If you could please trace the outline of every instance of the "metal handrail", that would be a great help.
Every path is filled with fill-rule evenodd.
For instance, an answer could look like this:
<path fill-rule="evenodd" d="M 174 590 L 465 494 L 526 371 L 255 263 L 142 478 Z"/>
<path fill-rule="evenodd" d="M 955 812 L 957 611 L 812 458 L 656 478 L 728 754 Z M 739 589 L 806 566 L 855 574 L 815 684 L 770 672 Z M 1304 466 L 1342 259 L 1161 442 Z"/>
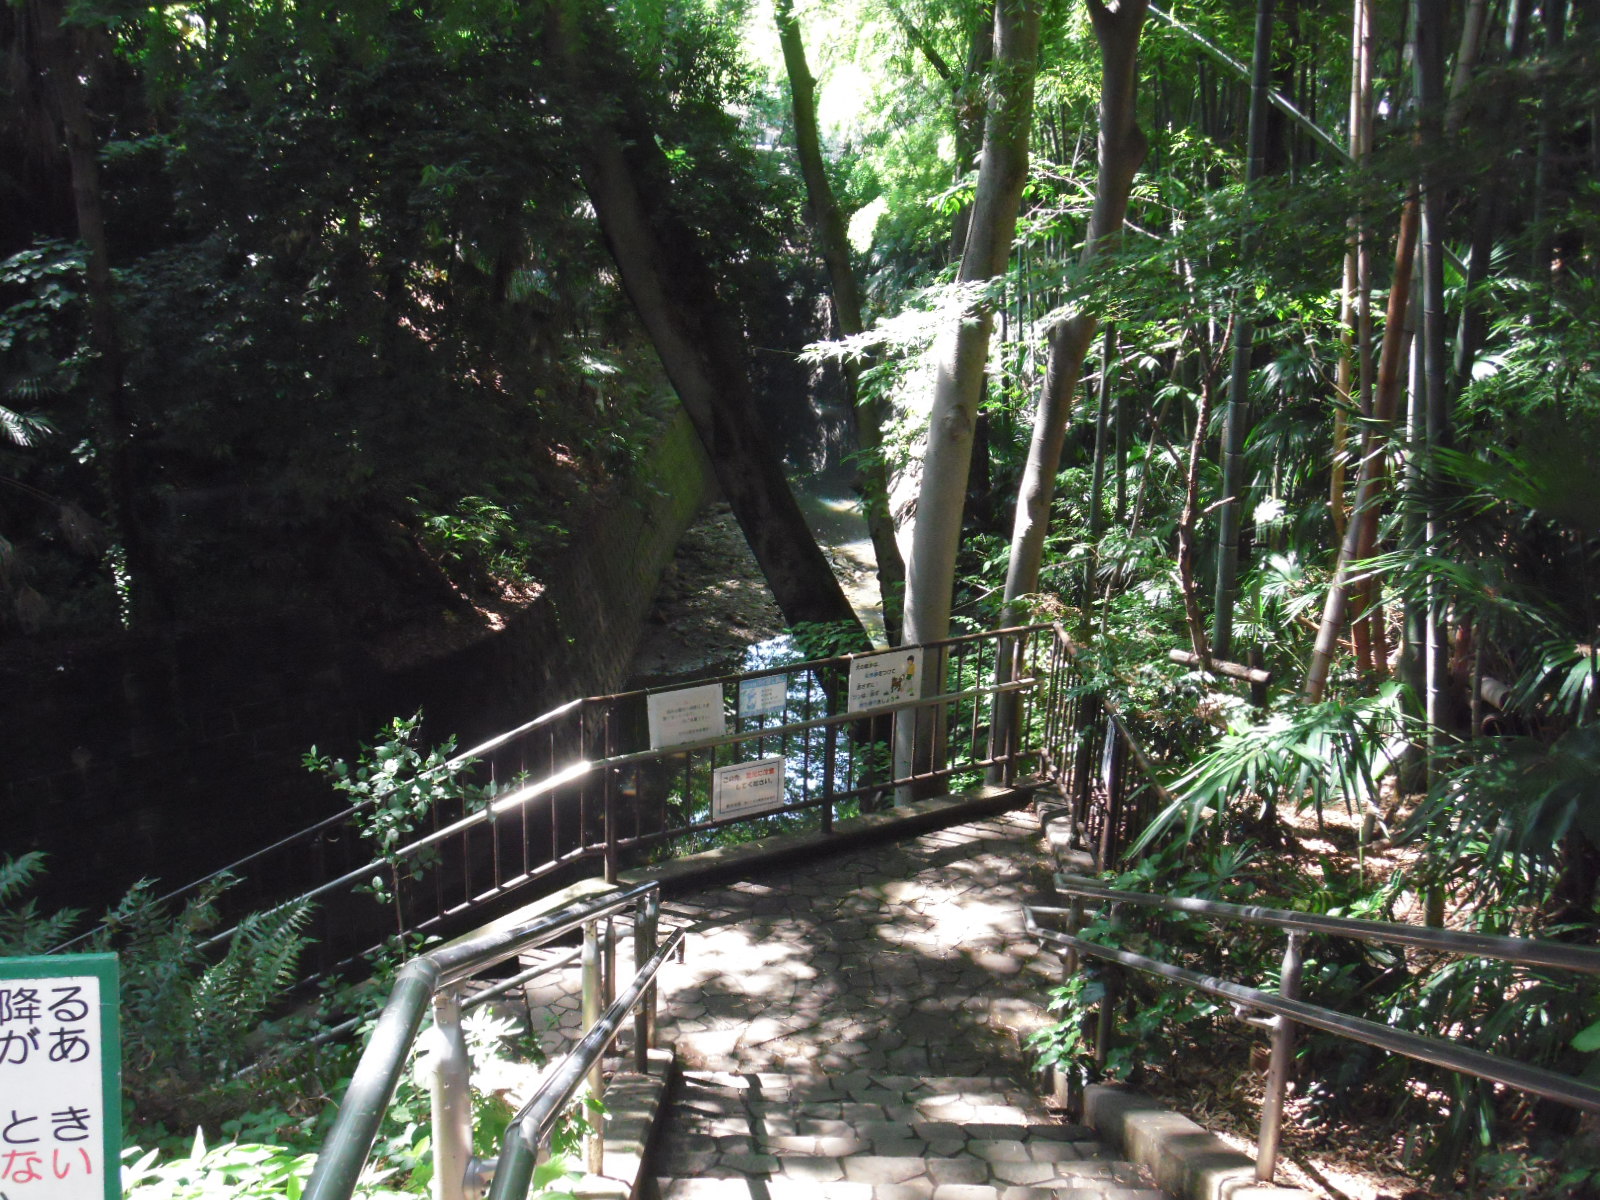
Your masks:
<path fill-rule="evenodd" d="M 1461 956 L 1492 958 L 1517 964 L 1600 974 L 1600 949 L 1528 939 L 1423 928 L 1396 923 L 1334 917 L 1178 896 L 1163 896 L 1106 887 L 1075 876 L 1056 875 L 1056 889 L 1074 900 L 1072 907 L 1024 906 L 1025 927 L 1031 935 L 1068 951 L 1068 970 L 1075 970 L 1079 954 L 1115 963 L 1230 1001 L 1240 1014 L 1271 1014 L 1246 1018 L 1272 1033 L 1272 1048 L 1264 1097 L 1256 1167 L 1258 1181 L 1270 1181 L 1274 1171 L 1296 1025 L 1303 1025 L 1461 1073 L 1471 1075 L 1591 1111 L 1600 1112 L 1600 1088 L 1572 1077 L 1453 1043 L 1420 1035 L 1297 999 L 1302 962 L 1301 941 L 1311 933 L 1412 947 Z M 1112 905 L 1129 904 L 1191 914 L 1210 919 L 1281 928 L 1289 934 L 1277 995 L 1077 936 L 1075 927 L 1083 917 L 1081 900 L 1097 900 Z M 1096 1054 L 1103 1059 L 1111 1014 L 1107 996 L 1101 999 Z M 1066 917 L 1075 929 L 1067 933 L 1041 926 L 1040 916 Z"/>
<path fill-rule="evenodd" d="M 400 847 L 385 857 L 378 857 L 326 881 L 296 897 L 265 910 L 267 916 L 313 900 L 370 877 L 374 871 L 415 856 L 467 830 L 485 824 L 517 807 L 596 771 L 653 760 L 665 754 L 691 753 L 752 740 L 747 730 L 677 745 L 615 755 L 592 761 L 579 761 L 537 782 L 516 787 L 489 801 L 484 807 Z M 907 710 L 927 708 L 984 695 L 1028 691 L 1038 687 L 1038 679 L 1027 677 L 1001 685 L 988 685 L 882 706 L 863 713 L 853 712 L 763 728 L 759 735 L 767 738 L 849 724 L 867 717 L 893 715 Z M 202 951 L 225 943 L 238 928 L 231 926 L 208 937 L 200 945 Z"/>
<path fill-rule="evenodd" d="M 539 1148 L 547 1140 L 557 1120 L 606 1049 L 616 1037 L 624 1020 L 644 996 L 660 969 L 677 948 L 683 937 L 683 930 L 676 929 L 639 970 L 630 986 L 610 1005 L 598 1021 L 543 1080 L 534 1095 L 515 1116 L 506 1131 L 487 1200 L 521 1200 L 527 1194 Z"/>
<path fill-rule="evenodd" d="M 1047 624 L 964 635 L 925 644 L 925 652 L 958 657 L 940 694 L 853 713 L 833 712 L 853 654 L 779 665 L 717 678 L 728 689 L 749 679 L 812 676 L 827 699 L 813 697 L 810 678 L 790 690 L 781 724 L 739 728 L 723 736 L 669 748 L 634 750 L 645 697 L 662 687 L 575 700 L 460 753 L 430 775 L 475 757 L 496 786 L 477 812 L 452 802 L 431 814 L 429 831 L 419 830 L 409 844 L 377 856 L 348 830 L 349 815 L 374 803 L 371 797 L 229 865 L 243 886 L 228 903 L 228 916 L 201 944 L 213 952 L 235 934 L 248 892 L 250 910 L 276 914 L 304 901 L 315 901 L 323 927 L 316 971 L 342 970 L 373 944 L 381 920 L 363 908 L 334 912 L 379 873 L 441 851 L 431 884 L 414 872 L 394 881 L 394 912 L 414 928 L 434 928 L 484 901 L 498 901 L 589 858 L 604 858 L 606 876 L 614 876 L 621 854 L 678 836 L 699 834 L 729 822 L 691 816 L 687 825 L 644 824 L 642 804 L 618 805 L 617 797 L 628 785 L 620 773 L 691 754 L 704 758 L 724 747 L 766 739 L 816 738 L 817 746 L 806 750 L 806 774 L 782 809 L 737 816 L 730 821 L 765 820 L 774 813 L 819 812 L 827 830 L 835 804 L 960 771 L 987 770 L 1011 783 L 1026 756 L 1043 752 L 1027 742 L 980 745 L 990 710 L 1006 694 L 1021 695 L 1028 712 L 1051 683 L 1042 661 L 1054 655 Z M 892 719 L 908 709 L 938 710 L 941 705 L 962 711 L 972 743 L 941 772 L 883 770 L 845 730 L 863 719 Z M 991 653 L 1019 659 L 1013 691 L 971 686 L 963 664 L 982 664 Z M 648 776 L 656 787 L 710 788 L 684 767 L 682 785 L 671 784 L 668 770 Z M 183 897 L 195 884 L 166 893 L 164 899 Z M 836 755 L 845 777 L 836 785 L 833 765 Z M 296 880 L 294 888 L 277 886 L 278 878 Z"/>
<path fill-rule="evenodd" d="M 654 942 L 655 915 L 659 909 L 659 882 L 652 881 L 577 901 L 555 912 L 484 929 L 423 954 L 403 965 L 354 1073 L 304 1193 L 305 1200 L 349 1200 L 369 1156 L 384 1115 L 431 1002 L 444 1043 L 460 1043 L 459 1025 L 448 1027 L 460 1013 L 453 986 L 521 951 L 551 940 L 637 904 L 641 918 L 634 923 L 636 948 Z M 440 1121 L 441 1089 L 450 1092 L 443 1104 L 459 1115 L 467 1085 L 463 1043 L 458 1054 L 435 1087 L 435 1154 L 444 1159 L 452 1121 Z M 460 1196 L 462 1181 L 437 1167 L 435 1197 Z M 465 1166 L 471 1137 L 464 1151 L 459 1145 L 447 1148 L 454 1160 Z M 629 988 L 630 1010 L 644 994 L 648 984 Z"/>
<path fill-rule="evenodd" d="M 341 810 L 259 848 L 227 865 L 153 898 L 151 905 L 161 905 L 198 891 L 206 885 L 234 876 L 244 867 L 316 834 L 343 826 L 354 816 L 390 797 L 396 789 L 360 798 Z M 421 772 L 419 778 L 447 777 L 495 749 L 559 719 L 585 703 L 581 698 L 564 703 L 510 730 L 504 731 Z M 60 953 L 94 936 L 106 927 L 102 923 L 55 946 L 51 953 Z M 233 925 L 203 942 L 202 949 L 218 944 L 233 934 L 239 926 Z M 320 894 L 331 884 L 314 892 L 282 903 L 267 911 L 277 912 Z M 373 868 L 369 864 L 336 882 L 348 882 Z"/>
<path fill-rule="evenodd" d="M 1244 1007 L 1282 1016 L 1301 1024 L 1445 1068 L 1483 1078 L 1591 1111 L 1600 1111 L 1600 1088 L 1566 1075 L 1339 1012 L 1321 1006 L 1270 993 L 1079 937 L 1039 927 L 1034 914 L 1066 911 L 1046 908 L 1028 909 L 1027 931 L 1050 943 L 1177 982 Z"/>
<path fill-rule="evenodd" d="M 1487 957 L 1526 966 L 1539 966 L 1600 975 L 1600 949 L 1537 939 L 1470 933 L 1390 922 L 1330 916 L 1179 896 L 1163 896 L 1106 887 L 1069 874 L 1057 874 L 1055 880 L 1057 892 L 1114 903 L 1125 903 L 1274 927 L 1419 948 L 1472 957 Z M 1067 910 L 1037 907 L 1035 912 L 1055 913 Z"/>

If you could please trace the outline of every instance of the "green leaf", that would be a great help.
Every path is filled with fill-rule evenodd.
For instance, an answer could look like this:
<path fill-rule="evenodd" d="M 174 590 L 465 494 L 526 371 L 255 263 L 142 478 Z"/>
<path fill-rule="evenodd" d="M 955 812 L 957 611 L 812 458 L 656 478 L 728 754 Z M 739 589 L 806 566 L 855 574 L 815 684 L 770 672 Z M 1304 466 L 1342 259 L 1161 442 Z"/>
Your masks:
<path fill-rule="evenodd" d="M 1580 1052 L 1587 1053 L 1600 1050 L 1600 1020 L 1592 1024 L 1574 1036 L 1571 1042 L 1572 1048 Z"/>

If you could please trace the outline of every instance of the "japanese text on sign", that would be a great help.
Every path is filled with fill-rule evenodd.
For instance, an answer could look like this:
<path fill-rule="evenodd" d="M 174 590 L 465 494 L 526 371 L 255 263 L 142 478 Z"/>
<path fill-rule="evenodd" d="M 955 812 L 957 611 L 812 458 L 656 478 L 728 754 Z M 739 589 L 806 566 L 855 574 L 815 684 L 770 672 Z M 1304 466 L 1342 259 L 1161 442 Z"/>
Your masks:
<path fill-rule="evenodd" d="M 113 1200 L 120 1195 L 120 1049 L 116 1023 L 116 962 L 112 954 L 0 959 L 0 1195 L 7 1200 Z"/>
<path fill-rule="evenodd" d="M 850 711 L 862 711 L 917 698 L 917 674 L 920 658 L 920 647 L 910 647 L 884 653 L 854 658 L 850 667 L 848 702 Z"/>
<path fill-rule="evenodd" d="M 749 762 L 718 768 L 713 774 L 712 801 L 713 821 L 770 810 L 783 806 L 784 759 L 779 755 Z"/>
<path fill-rule="evenodd" d="M 721 684 L 713 683 L 698 686 L 651 694 L 646 698 L 651 749 L 660 749 L 722 736 L 727 732 Z"/>

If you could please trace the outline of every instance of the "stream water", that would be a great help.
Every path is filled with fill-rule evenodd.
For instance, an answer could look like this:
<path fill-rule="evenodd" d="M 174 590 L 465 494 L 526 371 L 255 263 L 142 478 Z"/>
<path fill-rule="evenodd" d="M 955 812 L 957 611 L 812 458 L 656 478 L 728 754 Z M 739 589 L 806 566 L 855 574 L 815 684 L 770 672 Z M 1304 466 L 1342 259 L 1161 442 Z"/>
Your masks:
<path fill-rule="evenodd" d="M 657 594 L 630 669 L 628 688 L 650 687 L 674 679 L 740 672 L 796 658 L 796 652 L 761 572 L 727 504 L 714 501 L 687 532 Z M 795 481 L 797 497 L 846 594 L 876 644 L 885 644 L 873 546 L 846 472 L 832 472 Z"/>

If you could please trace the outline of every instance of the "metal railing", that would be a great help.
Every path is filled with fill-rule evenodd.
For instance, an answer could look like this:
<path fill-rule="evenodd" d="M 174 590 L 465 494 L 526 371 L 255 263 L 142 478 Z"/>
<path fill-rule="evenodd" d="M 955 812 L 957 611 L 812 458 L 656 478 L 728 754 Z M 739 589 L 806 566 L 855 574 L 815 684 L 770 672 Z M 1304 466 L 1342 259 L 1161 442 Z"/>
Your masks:
<path fill-rule="evenodd" d="M 222 898 L 223 928 L 209 940 L 219 946 L 245 914 L 311 901 L 307 969 L 320 974 L 355 959 L 398 931 L 448 934 L 589 873 L 615 879 L 621 866 L 702 848 L 727 825 L 755 825 L 764 833 L 831 827 L 836 815 L 886 805 L 909 789 L 953 791 L 990 780 L 1008 784 L 1056 757 L 1043 742 L 1053 717 L 1043 681 L 1058 673 L 1061 643 L 1050 626 L 1038 625 L 960 637 L 915 648 L 923 657 L 922 696 L 854 712 L 848 701 L 851 664 L 863 656 L 837 656 L 652 689 L 575 700 L 456 756 L 438 772 L 459 775 L 486 804 L 449 795 L 430 810 L 405 844 L 380 857 L 360 835 L 353 820 L 383 802 L 382 796 L 345 809 L 217 872 L 237 881 Z M 729 732 L 679 745 L 651 747 L 647 712 L 651 696 L 689 685 L 719 687 Z M 760 813 L 718 818 L 710 802 L 716 769 L 769 756 L 784 758 L 783 804 Z M 996 732 L 994 710 L 1001 697 L 1014 697 L 1020 716 L 1009 729 Z M 762 690 L 779 700 L 745 716 L 740 693 Z M 163 898 L 182 902 L 207 881 L 198 881 Z M 930 735 L 939 738 L 938 754 L 924 753 Z"/>
<path fill-rule="evenodd" d="M 433 1200 L 471 1200 L 492 1179 L 492 1200 L 523 1200 L 536 1156 L 582 1084 L 597 1098 L 603 1089 L 602 1057 L 633 1012 L 635 1069 L 645 1073 L 654 1037 L 654 976 L 682 940 L 681 929 L 657 944 L 660 903 L 659 884 L 652 882 L 581 898 L 555 912 L 493 924 L 403 964 L 338 1110 L 306 1189 L 305 1200 L 349 1200 L 358 1182 L 403 1069 L 430 1007 L 433 1017 L 425 1069 L 432 1089 Z M 535 1093 L 509 1125 L 498 1161 L 493 1167 L 472 1158 L 471 1064 L 461 1026 L 462 1011 L 529 978 L 527 971 L 467 1000 L 462 991 L 465 981 L 487 968 L 581 928 L 583 932 L 583 1034 L 575 1046 L 546 1071 Z M 618 995 L 612 953 L 602 953 L 602 940 L 614 949 L 612 918 L 632 907 L 635 975 Z M 602 1169 L 603 1117 L 592 1115 L 587 1166 L 596 1173 Z"/>
<path fill-rule="evenodd" d="M 1105 869 L 1116 862 L 1125 847 L 1171 797 L 1160 782 L 1144 740 L 1104 686 L 1093 681 L 1087 654 L 1059 622 L 1051 626 L 1056 645 L 1045 687 L 1047 715 L 1043 744 L 1046 748 L 1045 767 L 1057 782 L 1064 803 L 1043 814 L 1046 821 L 1067 820 L 1075 842 L 1093 854 L 1097 869 Z"/>
<path fill-rule="evenodd" d="M 1072 876 L 1057 875 L 1056 889 L 1073 902 L 1067 907 L 1024 906 L 1027 931 L 1067 951 L 1066 972 L 1076 973 L 1080 956 L 1089 956 L 1149 974 L 1230 1002 L 1241 1017 L 1271 1033 L 1271 1051 L 1258 1140 L 1257 1178 L 1269 1182 L 1276 1167 L 1284 1101 L 1294 1053 L 1296 1027 L 1302 1025 L 1461 1073 L 1472 1075 L 1591 1111 L 1600 1111 L 1600 1088 L 1565 1075 L 1307 1003 L 1297 997 L 1303 957 L 1302 942 L 1309 935 L 1335 936 L 1476 958 L 1492 958 L 1515 964 L 1600 975 L 1600 949 L 1536 940 L 1469 933 L 1121 890 Z M 1276 994 L 1078 937 L 1086 900 L 1104 902 L 1114 913 L 1125 904 L 1286 930 L 1288 937 Z M 1116 1001 L 1109 987 L 1100 1001 L 1094 1044 L 1097 1060 L 1103 1065 Z M 1066 932 L 1042 927 L 1039 917 L 1065 917 Z"/>

